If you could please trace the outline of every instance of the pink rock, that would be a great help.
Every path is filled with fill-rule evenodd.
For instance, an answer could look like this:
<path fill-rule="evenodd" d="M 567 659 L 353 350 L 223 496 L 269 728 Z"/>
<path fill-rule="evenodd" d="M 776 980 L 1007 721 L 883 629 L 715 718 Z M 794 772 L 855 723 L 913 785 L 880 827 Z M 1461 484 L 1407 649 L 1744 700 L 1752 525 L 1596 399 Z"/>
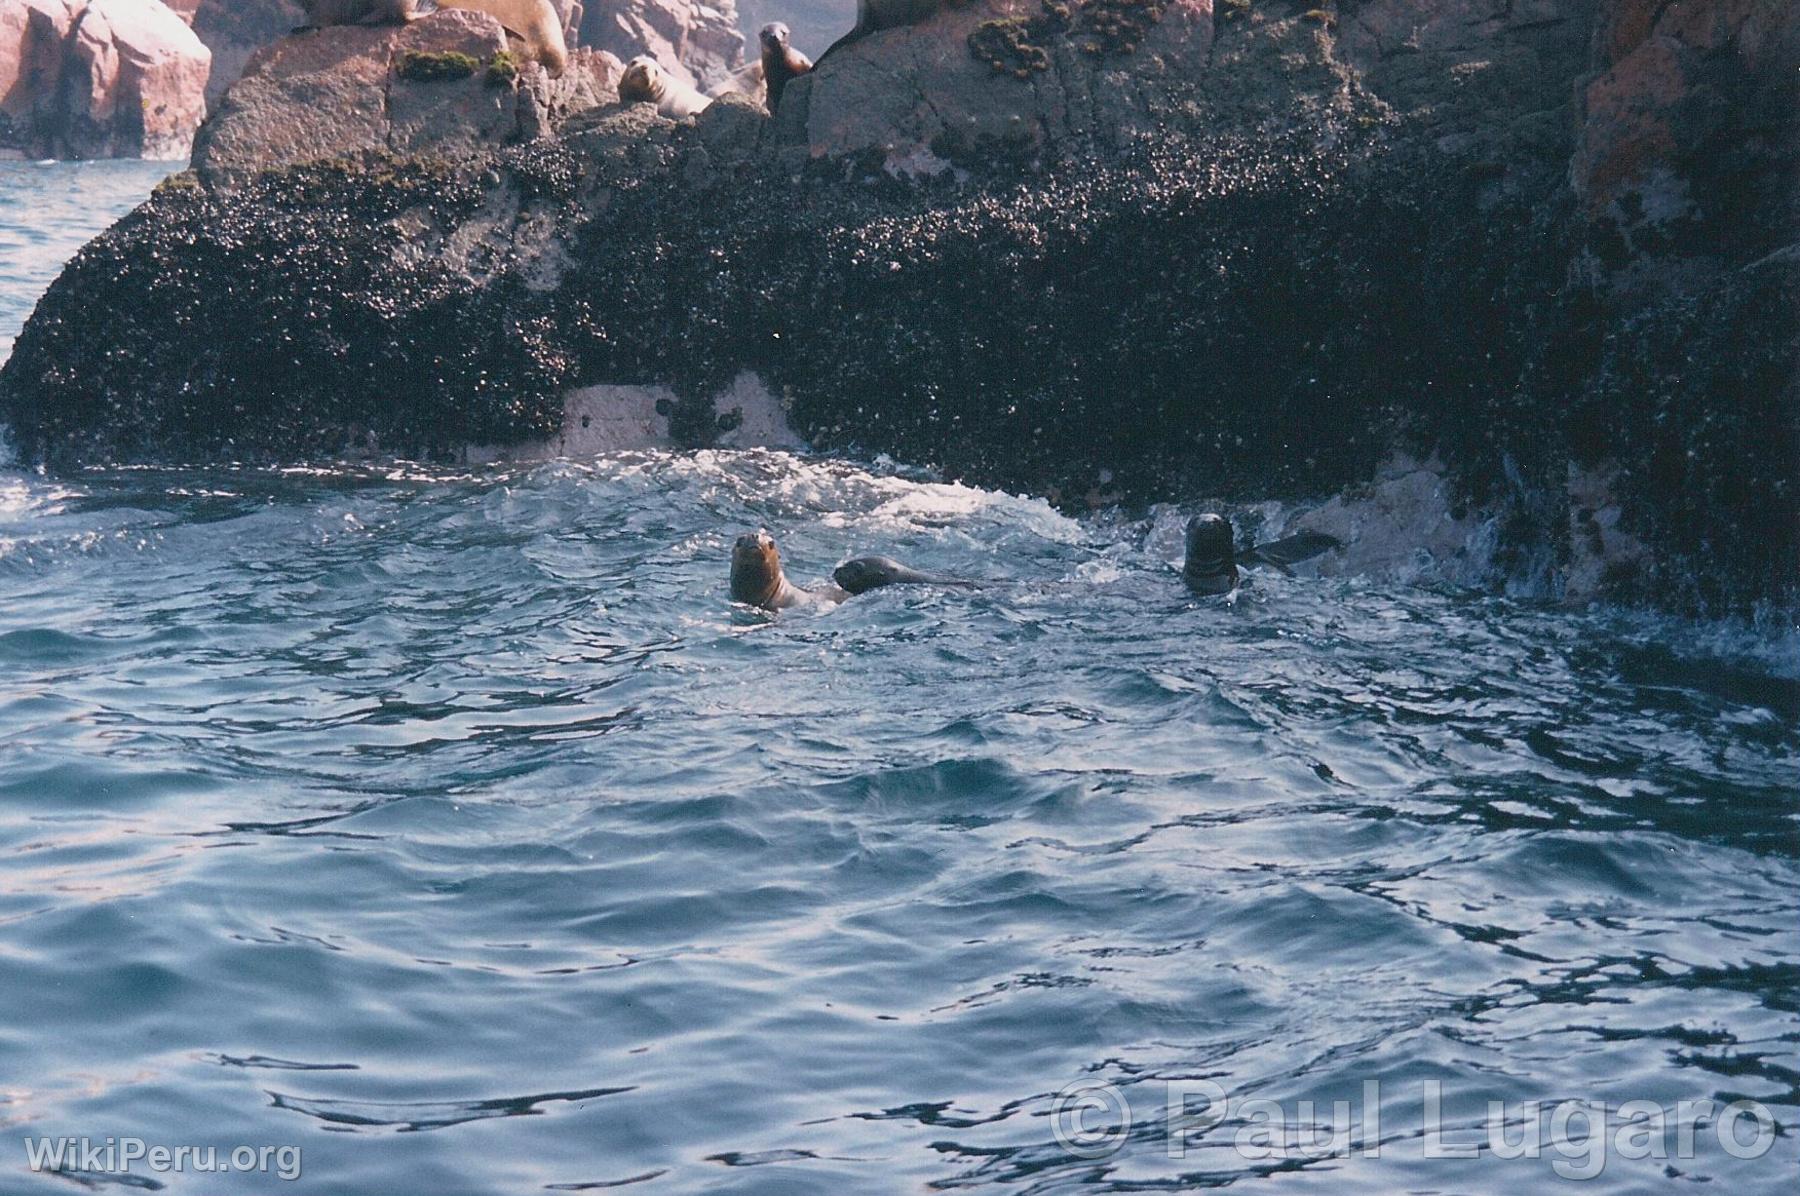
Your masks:
<path fill-rule="evenodd" d="M 509 46 L 505 32 L 492 16 L 469 10 L 445 8 L 405 26 L 340 26 L 286 35 L 253 55 L 242 77 L 228 90 L 196 140 L 192 164 L 212 181 L 226 183 L 261 170 L 376 153 L 449 159 L 471 157 L 502 145 L 543 136 L 568 115 L 616 98 L 615 60 L 578 50 L 561 78 L 552 81 L 534 66 L 526 68 L 515 83 L 488 78 L 487 65 Z M 468 55 L 478 66 L 466 77 L 410 79 L 397 70 L 408 53 Z"/>
<path fill-rule="evenodd" d="M 73 30 L 70 58 L 63 88 L 66 123 L 61 135 L 65 156 L 185 159 L 191 149 L 194 133 L 205 116 L 205 87 L 212 55 L 180 18 L 158 0 L 90 0 Z"/>
<path fill-rule="evenodd" d="M 744 33 L 739 26 L 735 0 L 582 0 L 583 13 L 580 18 L 581 43 L 610 53 L 625 61 L 640 54 L 650 54 L 674 75 L 707 91 L 723 86 L 744 62 Z"/>
<path fill-rule="evenodd" d="M 210 54 L 176 13 L 157 0 L 0 0 L 0 147 L 37 156 L 179 158 L 185 156 L 204 113 L 204 87 L 210 64 Z"/>

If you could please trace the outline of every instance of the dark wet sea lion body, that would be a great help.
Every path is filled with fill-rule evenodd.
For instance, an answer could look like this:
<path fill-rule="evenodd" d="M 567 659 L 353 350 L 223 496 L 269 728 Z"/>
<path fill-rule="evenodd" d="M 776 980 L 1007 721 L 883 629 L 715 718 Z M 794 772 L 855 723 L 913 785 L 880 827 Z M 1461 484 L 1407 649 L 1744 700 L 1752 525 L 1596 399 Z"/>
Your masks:
<path fill-rule="evenodd" d="M 1183 577 L 1190 590 L 1202 595 L 1222 595 L 1234 590 L 1240 582 L 1239 565 L 1267 565 L 1289 573 L 1290 566 L 1342 546 L 1338 540 L 1322 533 L 1306 532 L 1252 548 L 1240 554 L 1236 551 L 1233 529 L 1229 521 L 1217 514 L 1203 514 L 1192 518 L 1186 526 Z"/>
<path fill-rule="evenodd" d="M 790 29 L 782 22 L 773 22 L 764 26 L 760 32 L 761 60 L 766 91 L 766 106 L 771 115 L 776 113 L 788 81 L 812 71 L 814 63 L 790 45 Z"/>
<path fill-rule="evenodd" d="M 1233 531 L 1229 522 L 1216 514 L 1204 514 L 1192 518 L 1186 526 L 1183 577 L 1189 588 L 1197 593 L 1211 595 L 1228 593 L 1239 585 L 1239 573 L 1236 562 Z"/>
<path fill-rule="evenodd" d="M 974 588 L 978 583 L 928 573 L 913 569 L 885 556 L 869 556 L 849 560 L 838 566 L 833 575 L 834 582 L 850 595 L 858 595 L 873 589 L 899 584 L 914 584 Z"/>

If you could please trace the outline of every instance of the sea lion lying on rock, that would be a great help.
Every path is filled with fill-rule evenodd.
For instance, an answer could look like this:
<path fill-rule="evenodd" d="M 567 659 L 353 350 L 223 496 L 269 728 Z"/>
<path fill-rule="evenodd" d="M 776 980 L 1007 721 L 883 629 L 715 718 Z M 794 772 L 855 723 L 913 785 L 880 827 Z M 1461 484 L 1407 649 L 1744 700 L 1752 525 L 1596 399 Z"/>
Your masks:
<path fill-rule="evenodd" d="M 760 531 L 742 534 L 734 543 L 731 562 L 730 591 L 732 600 L 771 611 L 807 604 L 828 604 L 884 586 L 900 584 L 930 584 L 973 588 L 980 584 L 916 571 L 885 557 L 875 556 L 852 559 L 836 567 L 832 584 L 805 591 L 793 585 L 785 578 L 776 544 L 768 533 Z"/>
<path fill-rule="evenodd" d="M 618 86 L 619 99 L 625 103 L 653 102 L 661 115 L 678 119 L 698 114 L 711 104 L 712 100 L 693 87 L 668 73 L 656 59 L 648 55 L 641 55 L 632 59 L 623 69 Z"/>
<path fill-rule="evenodd" d="M 297 0 L 308 21 L 303 29 L 348 25 L 406 24 L 423 15 L 419 10 L 420 0 Z"/>
<path fill-rule="evenodd" d="M 1319 533 L 1305 532 L 1250 549 L 1240 555 L 1236 552 L 1232 526 L 1228 520 L 1216 514 L 1203 514 L 1192 518 L 1186 526 L 1183 578 L 1190 589 L 1199 594 L 1216 595 L 1228 593 L 1240 584 L 1238 565 L 1267 565 L 1288 573 L 1291 565 L 1310 559 L 1342 545 L 1335 537 Z"/>
<path fill-rule="evenodd" d="M 509 34 L 523 44 L 526 55 L 539 63 L 551 78 L 561 77 L 567 65 L 568 53 L 563 33 L 563 22 L 550 0 L 437 0 L 438 9 L 456 8 L 486 13 L 494 17 Z"/>
<path fill-rule="evenodd" d="M 790 80 L 810 72 L 813 68 L 812 60 L 790 46 L 790 29 L 782 22 L 773 22 L 764 26 L 760 32 L 761 60 L 766 91 L 766 105 L 771 116 L 777 111 L 783 91 Z"/>

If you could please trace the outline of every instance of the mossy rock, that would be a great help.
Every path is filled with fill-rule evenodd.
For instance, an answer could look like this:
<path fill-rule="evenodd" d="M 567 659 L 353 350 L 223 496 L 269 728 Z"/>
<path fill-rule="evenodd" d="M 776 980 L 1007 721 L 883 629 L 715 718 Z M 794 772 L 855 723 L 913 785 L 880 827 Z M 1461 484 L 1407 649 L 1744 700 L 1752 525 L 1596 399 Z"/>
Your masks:
<path fill-rule="evenodd" d="M 476 57 L 460 52 L 429 52 L 409 51 L 401 54 L 394 67 L 394 73 L 399 78 L 415 82 L 438 82 L 472 77 L 482 65 Z"/>
<path fill-rule="evenodd" d="M 520 61 L 511 51 L 501 51 L 490 60 L 486 74 L 486 80 L 489 85 L 502 86 L 514 83 L 520 74 Z"/>

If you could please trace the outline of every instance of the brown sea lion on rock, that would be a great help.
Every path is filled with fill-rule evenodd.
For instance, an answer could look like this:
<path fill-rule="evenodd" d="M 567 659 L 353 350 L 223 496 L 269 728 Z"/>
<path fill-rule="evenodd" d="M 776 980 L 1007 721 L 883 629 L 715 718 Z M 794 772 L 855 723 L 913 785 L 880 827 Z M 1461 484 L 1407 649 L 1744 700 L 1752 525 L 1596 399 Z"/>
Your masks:
<path fill-rule="evenodd" d="M 568 53 L 563 33 L 563 22 L 550 0 L 437 0 L 438 9 L 454 8 L 486 13 L 494 17 L 509 34 L 523 44 L 526 55 L 539 63 L 552 78 L 560 77 L 568 65 Z"/>
<path fill-rule="evenodd" d="M 666 71 L 656 59 L 648 55 L 641 55 L 629 61 L 620 77 L 617 92 L 622 103 L 654 102 L 660 115 L 678 119 L 698 114 L 711 104 L 711 99 Z"/>
<path fill-rule="evenodd" d="M 772 116 L 777 111 L 783 91 L 790 80 L 811 71 L 814 65 L 805 55 L 791 47 L 789 27 L 779 21 L 764 25 L 759 35 L 767 108 Z"/>
<path fill-rule="evenodd" d="M 1196 593 L 1214 595 L 1229 593 L 1239 585 L 1239 565 L 1269 565 L 1287 573 L 1292 565 L 1312 558 L 1341 545 L 1336 538 L 1320 533 L 1306 532 L 1236 553 L 1232 526 L 1228 520 L 1216 514 L 1202 514 L 1190 520 L 1186 528 L 1183 576 L 1188 587 Z"/>
<path fill-rule="evenodd" d="M 407 24 L 422 15 L 419 9 L 420 0 L 298 0 L 308 23 L 300 28 L 321 28 L 345 25 Z"/>

